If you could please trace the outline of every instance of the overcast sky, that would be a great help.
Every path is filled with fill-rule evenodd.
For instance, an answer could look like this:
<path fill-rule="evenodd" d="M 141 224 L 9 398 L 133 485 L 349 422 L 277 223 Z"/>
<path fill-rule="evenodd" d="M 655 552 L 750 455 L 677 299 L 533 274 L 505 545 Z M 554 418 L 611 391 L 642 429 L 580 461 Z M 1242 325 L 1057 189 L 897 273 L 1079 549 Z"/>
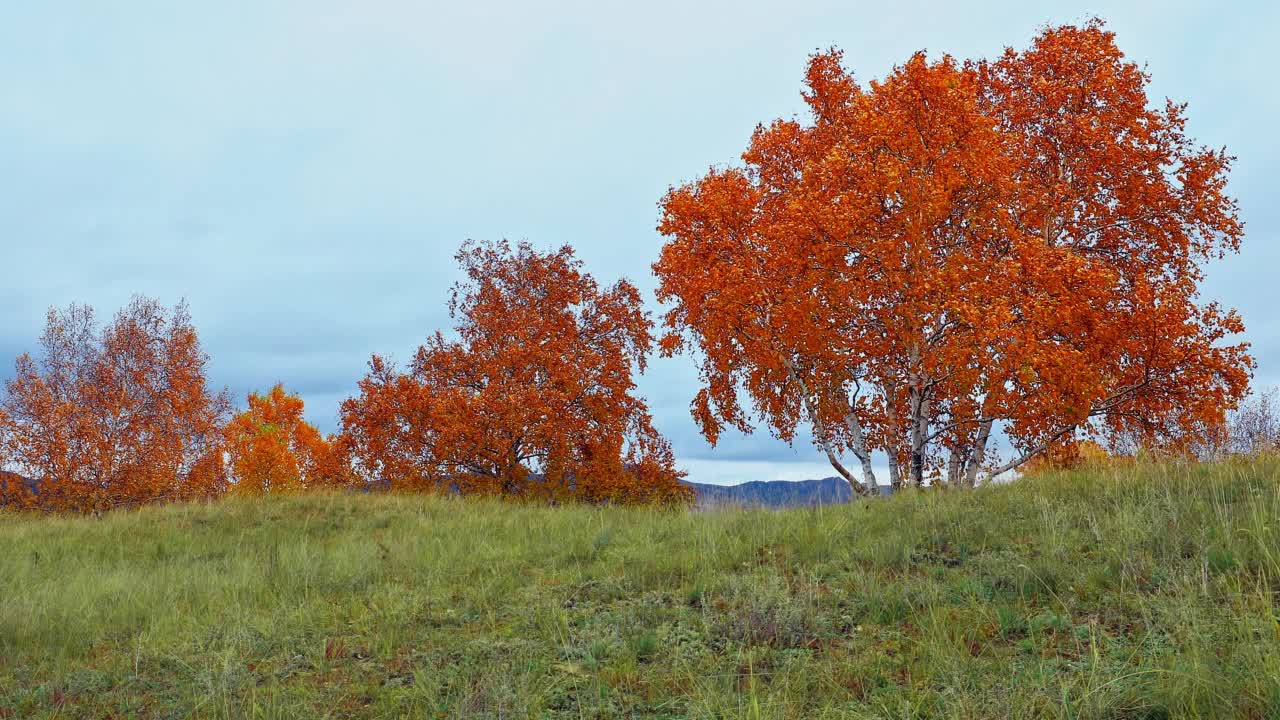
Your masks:
<path fill-rule="evenodd" d="M 756 123 L 799 113 L 802 67 L 813 50 L 837 45 L 860 80 L 879 78 L 918 49 L 964 57 L 994 56 L 1005 46 L 1024 47 L 1040 26 L 1101 15 L 1117 33 L 1122 50 L 1154 74 L 1152 96 L 1189 101 L 1190 135 L 1240 156 L 1231 181 L 1248 228 L 1243 253 L 1210 268 L 1204 295 L 1242 310 L 1260 363 L 1257 385 L 1280 383 L 1280 282 L 1275 169 L 1280 166 L 1274 124 L 1280 112 L 1272 55 L 1280 14 L 1273 3 L 1000 3 L 745 2 L 442 2 L 390 0 L 49 1 L 0 3 L 0 371 L 9 376 L 15 355 L 34 347 L 47 307 L 87 301 L 107 316 L 135 293 L 189 303 L 211 359 L 213 380 L 239 395 L 281 381 L 305 397 L 310 419 L 326 431 L 335 428 L 337 404 L 352 392 L 371 352 L 406 358 L 428 333 L 448 325 L 445 302 L 455 275 L 451 255 L 465 238 L 527 240 L 544 249 L 570 242 L 602 282 L 627 276 L 652 295 L 650 267 L 660 248 L 656 203 L 668 186 L 694 179 L 714 164 L 735 163 Z M 790 448 L 763 433 L 727 437 L 713 450 L 700 438 L 686 410 L 697 385 L 693 364 L 688 358 L 655 361 L 640 385 L 692 480 L 719 482 L 830 476 L 831 471 L 806 442 Z"/>

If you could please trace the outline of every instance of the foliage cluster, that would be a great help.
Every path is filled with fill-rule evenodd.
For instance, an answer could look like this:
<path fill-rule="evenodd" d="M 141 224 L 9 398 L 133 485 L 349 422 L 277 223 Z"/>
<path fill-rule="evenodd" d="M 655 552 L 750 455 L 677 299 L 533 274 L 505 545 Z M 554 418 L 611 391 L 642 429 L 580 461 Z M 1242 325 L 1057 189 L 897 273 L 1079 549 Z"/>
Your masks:
<path fill-rule="evenodd" d="M 1222 149 L 1201 147 L 1185 134 L 1185 105 L 1151 106 L 1146 71 L 1124 58 L 1111 32 L 1095 22 L 1047 28 L 1024 50 L 1010 49 L 994 60 L 963 61 L 917 53 L 883 79 L 860 85 L 835 50 L 813 56 L 804 81 L 809 120 L 779 120 L 758 127 L 739 167 L 722 168 L 666 194 L 659 229 L 669 238 L 656 265 L 660 299 L 671 302 L 663 346 L 668 354 L 689 350 L 699 358 L 704 387 L 693 403 L 694 414 L 712 443 L 727 426 L 747 431 L 761 418 L 777 436 L 790 440 L 805 422 L 837 471 L 864 493 L 877 485 L 871 453 L 884 453 L 891 485 L 941 483 L 971 487 L 1045 452 L 1071 452 L 1071 445 L 1086 439 L 1187 453 L 1221 425 L 1225 413 L 1246 394 L 1253 364 L 1237 313 L 1197 298 L 1205 263 L 1237 250 L 1244 231 L 1226 184 L 1232 158 Z M 992 443 L 1000 433 L 1012 443 L 1012 458 L 998 461 Z M 859 461 L 853 473 L 838 458 L 849 452 Z"/>
<path fill-rule="evenodd" d="M 418 352 L 407 374 L 375 355 L 357 396 L 342 403 L 342 432 L 326 438 L 304 418 L 303 400 L 277 383 L 267 394 L 249 393 L 247 408 L 232 417 L 228 393 L 211 391 L 206 382 L 207 360 L 184 305 L 167 310 L 152 299 L 136 298 L 101 330 L 88 307 L 49 312 L 39 362 L 26 354 L 17 360 L 17 373 L 0 394 L 0 471 L 0 503 L 56 511 L 91 512 L 164 500 L 207 498 L 226 493 L 257 495 L 336 487 L 387 490 L 427 490 L 544 500 L 626 503 L 688 501 L 692 492 L 681 483 L 668 442 L 654 429 L 644 400 L 636 395 L 632 368 L 643 370 L 650 347 L 652 324 L 635 287 L 625 281 L 601 289 L 567 247 L 546 253 L 504 243 L 466 245 L 457 255 L 467 278 L 455 288 L 450 308 L 458 322 L 455 341 L 436 333 Z"/>

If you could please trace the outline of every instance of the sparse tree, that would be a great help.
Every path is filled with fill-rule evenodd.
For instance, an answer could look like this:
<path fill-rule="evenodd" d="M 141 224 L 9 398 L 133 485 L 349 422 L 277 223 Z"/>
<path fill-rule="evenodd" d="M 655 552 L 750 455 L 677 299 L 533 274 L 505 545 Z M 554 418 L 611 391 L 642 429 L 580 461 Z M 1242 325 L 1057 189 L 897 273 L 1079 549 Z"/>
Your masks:
<path fill-rule="evenodd" d="M 136 296 L 104 329 L 97 326 L 92 308 L 80 304 L 49 312 L 38 361 L 25 354 L 17 359 L 15 375 L 0 395 L 0 446 L 15 471 L 29 480 L 35 491 L 22 482 L 5 483 L 6 502 L 55 511 L 99 512 L 120 505 L 215 496 L 224 489 L 221 464 L 222 426 L 231 408 L 226 392 L 211 392 L 206 381 L 207 362 L 185 304 L 168 310 L 153 300 Z"/>
<path fill-rule="evenodd" d="M 1227 439 L 1231 452 L 1243 454 L 1251 454 L 1280 451 L 1280 390 L 1274 387 L 1257 392 L 1241 403 L 1240 407 L 1230 415 L 1227 425 L 1228 430 Z"/>

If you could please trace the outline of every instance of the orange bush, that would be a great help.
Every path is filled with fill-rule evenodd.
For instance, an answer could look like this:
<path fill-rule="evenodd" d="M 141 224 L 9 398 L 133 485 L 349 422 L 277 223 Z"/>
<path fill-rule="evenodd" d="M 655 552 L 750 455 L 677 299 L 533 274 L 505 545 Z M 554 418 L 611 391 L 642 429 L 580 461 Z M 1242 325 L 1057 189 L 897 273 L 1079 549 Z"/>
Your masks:
<path fill-rule="evenodd" d="M 1058 470 L 1074 469 L 1084 467 L 1108 467 L 1130 465 L 1133 461 L 1132 456 L 1114 455 L 1096 441 L 1085 440 L 1071 444 L 1059 445 L 1030 459 L 1019 468 L 1019 474 L 1025 476 Z"/>
<path fill-rule="evenodd" d="M 298 395 L 286 393 L 282 385 L 277 383 L 265 396 L 255 393 L 248 394 L 248 408 L 233 417 L 226 427 L 225 434 L 232 478 L 230 489 L 233 493 L 255 495 L 270 492 L 287 492 L 319 487 L 346 484 L 349 473 L 345 471 L 338 449 L 313 426 L 303 418 L 304 402 Z"/>

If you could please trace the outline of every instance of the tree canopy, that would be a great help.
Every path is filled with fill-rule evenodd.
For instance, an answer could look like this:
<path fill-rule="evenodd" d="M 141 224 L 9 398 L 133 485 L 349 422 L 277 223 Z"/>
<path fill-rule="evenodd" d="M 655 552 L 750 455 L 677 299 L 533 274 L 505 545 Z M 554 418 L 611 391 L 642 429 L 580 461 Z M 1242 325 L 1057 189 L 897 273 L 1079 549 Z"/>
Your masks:
<path fill-rule="evenodd" d="M 1231 341 L 1244 328 L 1237 313 L 1198 299 L 1204 263 L 1238 249 L 1244 231 L 1225 183 L 1232 159 L 1225 151 L 1199 147 L 1185 135 L 1185 105 L 1149 106 L 1146 72 L 1125 59 L 1101 21 L 1045 29 L 1025 51 L 1009 50 L 995 60 L 966 61 L 917 53 L 882 80 L 859 85 L 835 50 L 813 56 L 804 79 L 809 120 L 780 120 L 758 127 L 739 167 L 718 169 L 665 195 L 659 229 L 668 239 L 655 266 L 660 300 L 670 303 L 662 347 L 667 354 L 689 351 L 698 355 L 703 386 L 693 402 L 693 414 L 713 444 L 726 425 L 749 432 L 755 414 L 787 441 L 806 421 L 834 467 L 858 489 L 875 484 L 872 452 L 886 454 L 891 483 L 937 481 L 966 485 L 1016 467 L 1041 452 L 1092 437 L 1138 436 L 1145 445 L 1176 448 L 1221 419 L 1246 392 L 1252 364 L 1246 344 Z M 996 461 L 992 435 L 1003 432 L 1014 448 L 1011 459 Z M 847 451 L 860 462 L 856 476 L 839 459 Z"/>
<path fill-rule="evenodd" d="M 324 437 L 317 428 L 304 419 L 304 402 L 298 395 L 286 392 L 282 384 L 277 383 L 267 394 L 250 393 L 247 398 L 247 408 L 230 419 L 225 430 L 227 454 L 232 478 L 231 490 L 239 494 L 254 495 L 270 492 L 287 492 L 319 487 L 346 485 L 350 474 L 345 465 L 347 459 L 342 456 L 340 439 Z"/>
<path fill-rule="evenodd" d="M 644 401 L 634 394 L 633 367 L 643 370 L 651 344 L 651 323 L 637 289 L 625 280 L 603 289 L 582 267 L 568 246 L 544 254 L 527 245 L 467 243 L 456 256 L 467 278 L 454 288 L 449 310 L 457 321 L 455 341 L 438 332 L 419 349 L 405 374 L 375 355 L 357 396 L 342 404 L 342 423 L 356 464 L 368 480 L 398 488 L 442 488 L 464 493 L 491 493 L 523 497 L 624 502 L 685 499 L 668 442 L 655 431 Z"/>
<path fill-rule="evenodd" d="M 168 310 L 152 299 L 136 297 L 106 327 L 98 328 L 92 308 L 80 304 L 49 312 L 38 359 L 25 354 L 17 359 L 15 373 L 0 396 L 0 453 L 27 482 L 5 482 L 4 502 L 50 510 L 98 512 L 117 506 L 214 496 L 224 490 L 222 429 L 231 408 L 227 392 L 212 392 L 206 384 L 207 359 L 184 304 Z"/>

